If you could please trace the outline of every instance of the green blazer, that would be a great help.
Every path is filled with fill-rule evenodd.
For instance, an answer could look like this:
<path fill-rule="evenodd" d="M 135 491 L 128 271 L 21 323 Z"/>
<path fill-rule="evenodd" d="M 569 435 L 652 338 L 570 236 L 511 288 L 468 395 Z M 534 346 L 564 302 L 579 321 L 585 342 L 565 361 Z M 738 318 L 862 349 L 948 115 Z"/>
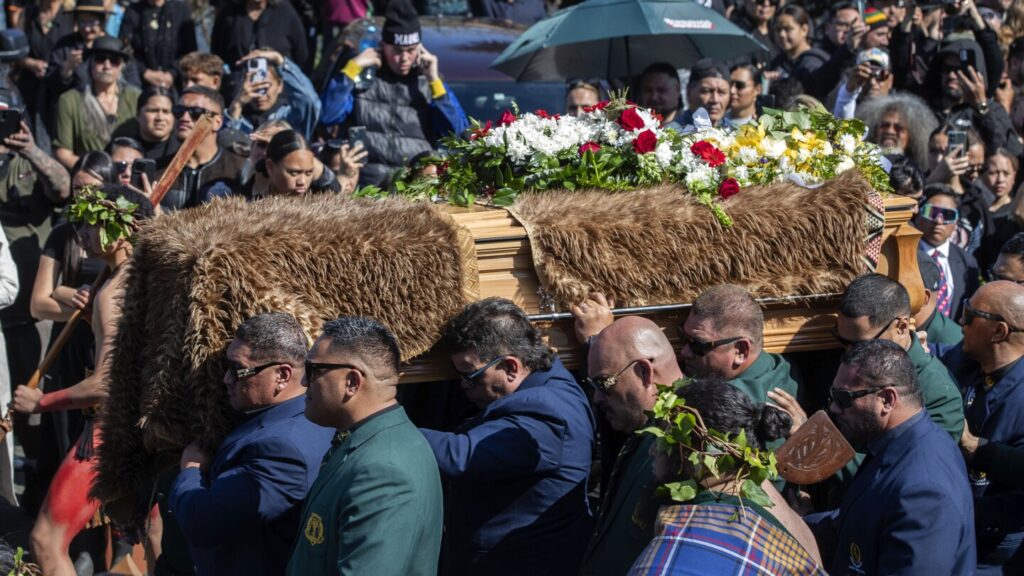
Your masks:
<path fill-rule="evenodd" d="M 951 435 L 957 443 L 960 439 L 964 424 L 963 398 L 950 372 L 940 360 L 924 351 L 916 335 L 911 333 L 912 341 L 908 356 L 915 368 L 925 407 L 931 420 Z"/>
<path fill-rule="evenodd" d="M 756 403 L 767 403 L 767 392 L 775 388 L 779 388 L 787 392 L 795 398 L 800 399 L 799 383 L 794 377 L 795 371 L 783 356 L 762 351 L 754 362 L 741 374 L 729 382 L 741 390 Z"/>
<path fill-rule="evenodd" d="M 658 506 L 654 498 L 655 483 L 650 452 L 655 440 L 655 436 L 648 434 L 634 434 L 626 442 L 617 457 L 610 477 L 608 489 L 603 492 L 599 515 L 584 558 L 580 574 L 584 576 L 621 576 L 627 573 L 633 564 L 654 537 L 654 526 Z"/>
<path fill-rule="evenodd" d="M 303 510 L 298 535 L 287 569 L 287 575 L 434 576 L 437 572 L 443 521 L 442 491 L 436 460 L 424 438 L 409 420 L 403 408 L 397 405 L 361 422 L 348 432 L 339 434 L 326 456 Z"/>
<path fill-rule="evenodd" d="M 963 340 L 963 334 L 960 326 L 953 320 L 935 311 L 927 322 L 924 329 L 927 334 L 929 347 L 933 347 L 938 344 L 953 346 L 959 343 Z"/>

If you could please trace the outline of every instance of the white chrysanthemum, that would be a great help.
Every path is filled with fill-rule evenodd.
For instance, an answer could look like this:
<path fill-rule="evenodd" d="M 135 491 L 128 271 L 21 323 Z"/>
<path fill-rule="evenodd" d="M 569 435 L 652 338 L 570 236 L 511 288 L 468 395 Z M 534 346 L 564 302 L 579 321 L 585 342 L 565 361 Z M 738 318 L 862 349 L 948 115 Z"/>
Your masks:
<path fill-rule="evenodd" d="M 848 156 L 853 155 L 857 145 L 857 142 L 855 137 L 849 134 L 843 134 L 839 139 L 839 146 L 843 153 Z"/>
<path fill-rule="evenodd" d="M 673 164 L 674 152 L 671 145 L 667 142 L 660 142 L 655 151 L 656 157 L 661 168 L 664 169 L 668 168 Z"/>
<path fill-rule="evenodd" d="M 737 159 L 744 164 L 751 164 L 757 162 L 759 159 L 759 153 L 755 148 L 748 146 L 744 146 L 739 149 L 737 153 Z"/>
<path fill-rule="evenodd" d="M 718 173 L 714 169 L 704 164 L 695 168 L 687 173 L 685 178 L 685 182 L 688 188 L 692 190 L 705 189 L 715 186 L 717 182 Z"/>
<path fill-rule="evenodd" d="M 735 168 L 734 173 L 734 177 L 742 184 L 740 185 L 747 183 L 749 180 L 749 170 L 747 166 L 740 165 Z"/>

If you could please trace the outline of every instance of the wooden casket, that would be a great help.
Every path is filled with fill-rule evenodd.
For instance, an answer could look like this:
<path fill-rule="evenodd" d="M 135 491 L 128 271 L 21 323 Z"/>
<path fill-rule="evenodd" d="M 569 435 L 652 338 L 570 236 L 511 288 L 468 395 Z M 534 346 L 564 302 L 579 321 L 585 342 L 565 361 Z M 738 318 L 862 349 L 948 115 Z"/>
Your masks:
<path fill-rule="evenodd" d="M 467 208 L 449 207 L 448 211 L 457 223 L 467 228 L 475 239 L 481 297 L 498 296 L 510 299 L 525 310 L 542 330 L 550 345 L 557 350 L 566 367 L 573 369 L 585 364 L 585 350 L 574 337 L 572 314 L 565 310 L 555 310 L 545 298 L 534 267 L 530 243 L 526 230 L 509 212 L 501 209 L 473 207 Z M 765 349 L 775 353 L 798 352 L 839 348 L 839 343 L 831 336 L 840 294 L 832 293 L 799 298 L 761 299 L 765 309 Z M 920 233 L 909 224 L 916 201 L 899 195 L 885 198 L 885 225 L 882 241 L 882 251 L 876 271 L 898 281 L 908 289 L 915 311 L 922 305 L 924 295 L 916 255 Z M 678 344 L 678 327 L 685 319 L 689 303 L 667 303 L 663 305 L 616 309 L 616 315 L 639 315 L 649 317 L 663 327 L 673 344 Z M 402 383 L 411 383 L 455 378 L 449 359 L 435 350 L 416 358 L 404 371 Z"/>

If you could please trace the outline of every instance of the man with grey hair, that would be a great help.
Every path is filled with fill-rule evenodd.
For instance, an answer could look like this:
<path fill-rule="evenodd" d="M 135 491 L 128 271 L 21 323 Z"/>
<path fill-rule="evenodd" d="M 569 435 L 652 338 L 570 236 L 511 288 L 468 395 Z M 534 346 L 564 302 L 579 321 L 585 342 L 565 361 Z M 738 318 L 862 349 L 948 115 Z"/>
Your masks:
<path fill-rule="evenodd" d="M 950 436 L 927 417 L 913 364 L 902 347 L 888 340 L 870 340 L 853 344 L 844 355 L 829 394 L 829 409 L 840 431 L 855 449 L 868 455 L 837 509 L 805 517 L 818 542 L 825 567 L 832 574 L 945 574 L 966 576 L 974 573 L 976 560 L 972 500 L 964 462 Z"/>
<path fill-rule="evenodd" d="M 789 363 L 781 356 L 763 351 L 764 318 L 760 306 L 743 287 L 725 284 L 709 288 L 696 299 L 682 328 L 682 346 L 680 355 L 685 365 L 686 375 L 694 377 L 722 377 L 745 393 L 756 403 L 766 403 L 767 391 L 779 388 L 795 398 L 799 398 L 799 384 Z"/>
<path fill-rule="evenodd" d="M 229 405 L 245 419 L 227 436 L 212 459 L 197 442 L 187 446 L 181 456 L 180 472 L 169 493 L 169 507 L 188 541 L 198 574 L 270 575 L 283 573 L 298 530 L 298 514 L 331 441 L 333 431 L 306 420 L 303 380 L 308 342 L 306 334 L 293 315 L 275 312 L 257 315 L 241 324 L 227 350 L 224 380 Z"/>
<path fill-rule="evenodd" d="M 389 329 L 375 320 L 363 317 L 342 317 L 324 324 L 323 332 L 309 352 L 305 363 L 307 392 L 306 417 L 313 422 L 338 430 L 330 451 L 325 458 L 301 515 L 299 535 L 287 567 L 287 574 L 294 576 L 316 574 L 433 576 L 437 571 L 442 536 L 443 500 L 439 472 L 431 449 L 396 400 L 400 357 L 399 343 Z"/>

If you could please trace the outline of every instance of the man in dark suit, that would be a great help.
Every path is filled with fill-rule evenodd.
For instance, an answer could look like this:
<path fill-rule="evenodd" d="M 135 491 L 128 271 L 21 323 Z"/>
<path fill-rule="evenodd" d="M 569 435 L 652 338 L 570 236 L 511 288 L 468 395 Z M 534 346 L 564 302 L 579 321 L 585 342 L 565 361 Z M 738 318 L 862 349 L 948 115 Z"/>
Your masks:
<path fill-rule="evenodd" d="M 338 430 L 302 511 L 299 535 L 286 571 L 289 576 L 325 575 L 350 576 L 434 576 L 437 572 L 442 533 L 443 507 L 440 477 L 432 452 L 396 400 L 400 355 L 396 337 L 376 320 L 362 317 L 343 317 L 324 324 L 323 333 L 310 350 L 306 364 L 307 401 L 305 414 L 310 420 Z"/>
<path fill-rule="evenodd" d="M 307 345 L 306 335 L 294 317 L 283 313 L 258 314 L 241 325 L 227 351 L 224 381 L 231 408 L 246 414 L 244 421 L 229 434 L 211 459 L 195 442 L 182 452 L 181 470 L 169 494 L 169 507 L 188 541 L 198 575 L 277 575 L 283 573 L 298 529 L 300 507 L 317 474 L 321 460 L 330 445 L 333 430 L 313 424 L 304 417 L 305 401 L 302 383 Z"/>
<path fill-rule="evenodd" d="M 525 313 L 508 299 L 489 298 L 468 306 L 450 322 L 445 334 L 454 367 L 461 377 L 466 397 L 482 411 L 458 427 L 454 433 L 420 429 L 434 453 L 448 489 L 446 505 L 446 547 L 442 573 L 453 575 L 575 575 L 591 532 L 591 517 L 586 496 L 594 439 L 593 416 L 585 394 L 530 323 Z"/>
<path fill-rule="evenodd" d="M 941 273 L 940 285 L 936 297 L 936 307 L 940 314 L 958 319 L 964 298 L 970 297 L 979 286 L 979 272 L 977 263 L 973 256 L 953 242 L 951 238 L 957 227 L 960 216 L 958 199 L 949 188 L 928 188 L 924 194 L 922 204 L 913 224 L 922 232 L 920 248 L 934 259 L 939 266 Z"/>
<path fill-rule="evenodd" d="M 854 344 L 845 353 L 830 392 L 830 410 L 840 430 L 855 449 L 867 455 L 838 509 L 806 517 L 818 542 L 823 561 L 830 574 L 942 574 L 966 576 L 974 573 L 976 560 L 972 501 L 965 467 L 955 443 L 948 434 L 932 422 L 923 408 L 921 392 L 912 363 L 901 346 L 886 340 L 871 340 Z"/>
<path fill-rule="evenodd" d="M 618 319 L 592 339 L 588 357 L 588 370 L 596 404 L 613 429 L 629 436 L 615 460 L 607 486 L 602 486 L 601 503 L 596 526 L 587 548 L 580 574 L 584 576 L 620 576 L 627 572 L 653 537 L 657 506 L 654 502 L 654 481 L 651 450 L 655 436 L 635 433 L 649 424 L 648 412 L 652 410 L 657 397 L 657 384 L 670 384 L 683 376 L 669 340 L 658 326 L 649 319 L 632 316 Z M 590 304 L 582 303 L 581 308 L 589 308 Z"/>
<path fill-rule="evenodd" d="M 961 321 L 964 338 L 961 343 L 944 354 L 942 360 L 957 379 L 964 394 L 967 426 L 971 435 L 1018 448 L 1024 447 L 1024 361 L 1024 287 L 1010 281 L 995 281 L 983 285 L 966 304 Z M 970 479 L 975 499 L 975 519 L 978 541 L 978 574 L 1017 574 L 1024 570 L 1024 548 L 1020 545 L 1024 535 L 1024 490 L 1009 483 L 993 481 L 980 471 L 972 469 Z"/>

